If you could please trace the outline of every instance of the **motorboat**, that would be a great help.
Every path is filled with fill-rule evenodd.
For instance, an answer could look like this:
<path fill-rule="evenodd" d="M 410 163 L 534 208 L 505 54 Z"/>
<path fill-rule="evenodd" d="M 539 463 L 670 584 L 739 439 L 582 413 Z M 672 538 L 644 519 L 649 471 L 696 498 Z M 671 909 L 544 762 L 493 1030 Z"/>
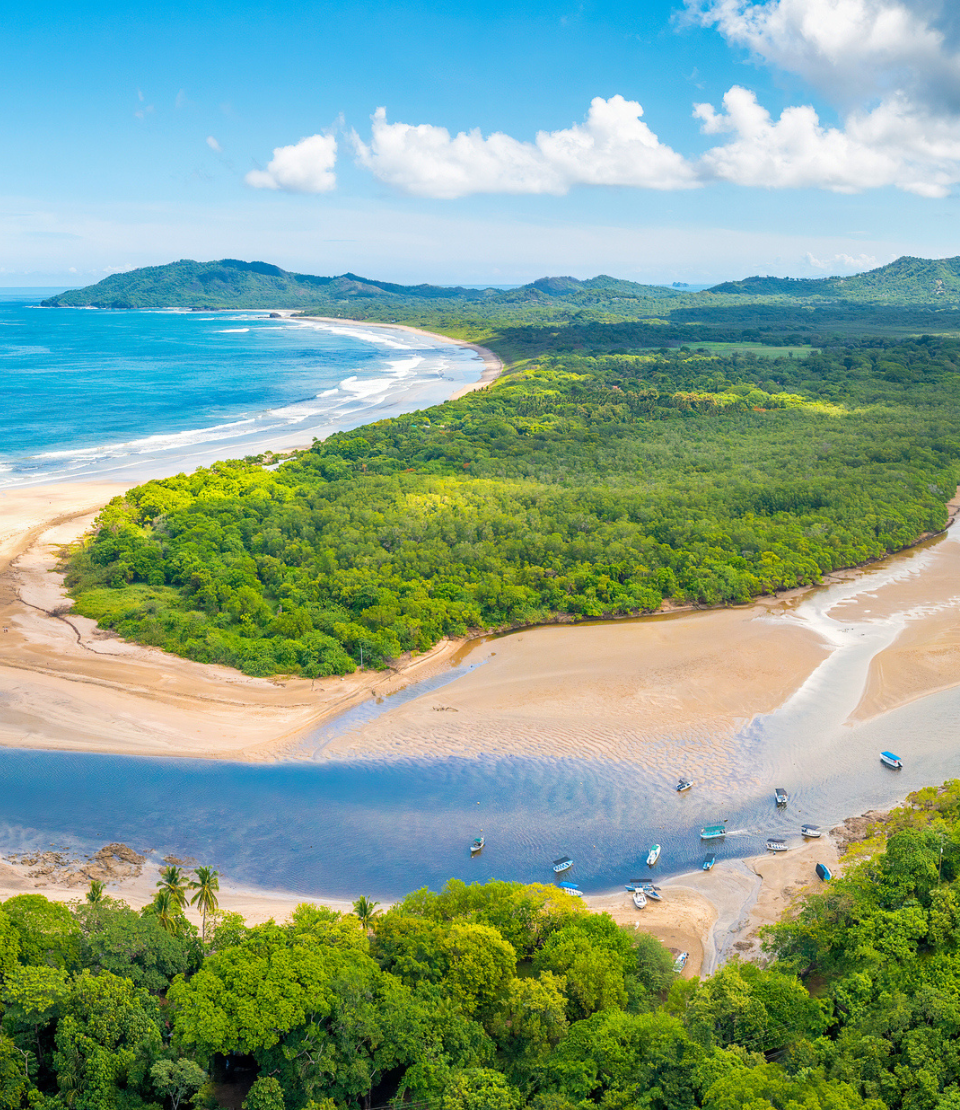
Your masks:
<path fill-rule="evenodd" d="M 677 792 L 684 792 L 690 790 L 694 784 L 691 780 L 680 779 L 675 788 Z"/>
<path fill-rule="evenodd" d="M 725 823 L 705 827 L 700 829 L 700 838 L 703 840 L 708 840 L 725 837 L 726 833 Z"/>
<path fill-rule="evenodd" d="M 702 865 L 702 871 L 711 871 L 716 862 L 716 855 L 707 855 L 704 859 Z"/>
<path fill-rule="evenodd" d="M 641 909 L 645 907 L 647 903 L 647 899 L 646 896 L 642 890 L 636 890 L 631 897 L 636 908 Z"/>
<path fill-rule="evenodd" d="M 819 826 L 811 824 L 803 824 L 801 827 L 801 834 L 806 838 L 818 838 L 822 835 L 822 831 Z"/>
<path fill-rule="evenodd" d="M 775 852 L 782 852 L 788 850 L 788 846 L 785 840 L 780 838 L 768 838 L 766 842 L 766 847 L 768 851 Z"/>
<path fill-rule="evenodd" d="M 783 787 L 775 787 L 775 800 L 777 806 L 784 806 L 787 804 L 788 796 L 787 792 Z"/>
<path fill-rule="evenodd" d="M 662 896 L 658 888 L 652 883 L 648 882 L 641 884 L 640 888 L 647 898 L 658 901 L 662 901 Z"/>
<path fill-rule="evenodd" d="M 891 752 L 885 751 L 880 754 L 881 762 L 890 767 L 898 770 L 903 768 L 903 763 L 900 757 Z"/>
<path fill-rule="evenodd" d="M 651 866 L 655 865 L 659 858 L 661 853 L 661 844 L 654 844 L 651 848 L 647 856 L 646 861 L 647 865 Z"/>
<path fill-rule="evenodd" d="M 689 957 L 688 951 L 679 953 L 674 962 L 673 969 L 676 973 L 682 972 Z"/>
<path fill-rule="evenodd" d="M 474 839 L 470 846 L 470 851 L 472 855 L 478 853 L 483 849 L 485 842 L 484 836 L 479 837 Z"/>
<path fill-rule="evenodd" d="M 553 871 L 556 873 L 561 873 L 566 871 L 573 865 L 574 861 L 570 856 L 563 856 L 553 861 Z"/>
<path fill-rule="evenodd" d="M 822 863 L 818 863 L 815 869 L 817 876 L 823 881 L 828 881 L 832 879 L 832 874 L 828 867 Z"/>

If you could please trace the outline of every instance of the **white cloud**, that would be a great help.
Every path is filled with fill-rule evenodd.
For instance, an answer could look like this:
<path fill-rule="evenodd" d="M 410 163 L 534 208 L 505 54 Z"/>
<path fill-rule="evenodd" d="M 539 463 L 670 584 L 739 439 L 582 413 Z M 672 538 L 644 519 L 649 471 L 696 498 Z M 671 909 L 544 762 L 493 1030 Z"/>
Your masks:
<path fill-rule="evenodd" d="M 387 123 L 385 108 L 379 108 L 373 116 L 372 135 L 369 145 L 353 133 L 358 162 L 381 180 L 414 195 L 450 199 L 475 193 L 564 194 L 579 184 L 671 189 L 697 186 L 694 168 L 679 154 L 662 143 L 642 120 L 641 104 L 618 95 L 608 99 L 594 98 L 585 122 L 555 132 L 539 132 L 534 142 L 520 141 L 497 131 L 485 138 L 478 129 L 451 136 L 446 128 L 425 124 Z"/>
<path fill-rule="evenodd" d="M 266 170 L 253 170 L 246 174 L 245 182 L 252 187 L 303 193 L 318 193 L 332 191 L 336 185 L 336 177 L 333 171 L 336 160 L 337 144 L 335 136 L 317 134 L 300 140 L 297 144 L 276 148 Z"/>
<path fill-rule="evenodd" d="M 806 251 L 806 260 L 811 267 L 834 274 L 846 272 L 853 273 L 860 273 L 878 266 L 878 260 L 874 255 L 861 254 L 855 257 L 845 253 L 838 253 L 829 258 L 819 259 L 811 252 Z"/>
<path fill-rule="evenodd" d="M 222 147 L 214 136 L 210 135 L 205 140 L 208 147 L 217 153 L 222 153 Z"/>

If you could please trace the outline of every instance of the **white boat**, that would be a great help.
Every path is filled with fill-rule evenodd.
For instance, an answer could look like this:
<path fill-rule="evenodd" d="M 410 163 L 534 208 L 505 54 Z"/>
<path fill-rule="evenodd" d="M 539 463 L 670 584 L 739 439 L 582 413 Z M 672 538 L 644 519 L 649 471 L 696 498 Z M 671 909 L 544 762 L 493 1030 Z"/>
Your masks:
<path fill-rule="evenodd" d="M 641 890 L 637 890 L 632 894 L 633 902 L 636 908 L 641 909 L 645 907 L 647 903 L 646 895 Z"/>
<path fill-rule="evenodd" d="M 702 871 L 711 871 L 716 862 L 716 856 L 711 854 L 704 857 L 702 865 Z"/>
<path fill-rule="evenodd" d="M 648 854 L 646 861 L 648 866 L 653 866 L 659 858 L 661 853 L 661 845 L 657 844 L 654 844 Z"/>
<path fill-rule="evenodd" d="M 886 751 L 881 753 L 880 758 L 884 764 L 895 769 L 902 769 L 903 763 L 900 757 L 890 752 Z"/>
<path fill-rule="evenodd" d="M 726 835 L 726 831 L 725 824 L 702 827 L 700 833 L 701 840 L 707 840 L 721 838 Z"/>
<path fill-rule="evenodd" d="M 689 953 L 685 952 L 681 952 L 675 959 L 673 967 L 674 971 L 678 973 L 682 971 L 689 957 Z"/>
<path fill-rule="evenodd" d="M 780 852 L 788 850 L 788 846 L 785 840 L 778 838 L 767 838 L 766 845 L 767 850 L 774 852 Z"/>
<path fill-rule="evenodd" d="M 583 892 L 574 883 L 562 882 L 558 884 L 560 888 L 564 890 L 564 892 L 572 896 L 583 898 Z"/>
<path fill-rule="evenodd" d="M 485 843 L 484 836 L 477 837 L 479 838 L 474 839 L 470 846 L 471 854 L 479 853 L 483 848 Z"/>
<path fill-rule="evenodd" d="M 660 901 L 662 900 L 662 896 L 657 887 L 653 883 L 645 882 L 638 887 L 645 895 L 649 899 Z"/>
<path fill-rule="evenodd" d="M 561 873 L 567 870 L 572 866 L 574 862 L 572 858 L 567 855 L 553 861 L 553 871 L 556 873 Z"/>
<path fill-rule="evenodd" d="M 677 784 L 676 789 L 677 792 L 684 792 L 691 789 L 694 784 L 690 780 L 680 779 Z"/>
<path fill-rule="evenodd" d="M 788 799 L 788 795 L 786 790 L 782 787 L 775 787 L 775 800 L 777 806 L 786 806 Z"/>
<path fill-rule="evenodd" d="M 801 834 L 806 838 L 818 838 L 822 835 L 822 831 L 819 826 L 810 824 L 803 824 L 801 827 Z"/>

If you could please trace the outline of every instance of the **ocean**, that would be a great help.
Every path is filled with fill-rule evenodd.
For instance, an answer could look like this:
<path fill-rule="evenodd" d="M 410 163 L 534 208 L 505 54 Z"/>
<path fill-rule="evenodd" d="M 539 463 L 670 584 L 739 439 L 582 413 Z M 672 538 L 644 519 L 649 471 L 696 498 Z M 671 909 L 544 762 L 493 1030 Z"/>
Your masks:
<path fill-rule="evenodd" d="M 273 318 L 266 312 L 112 311 L 37 307 L 52 291 L 8 290 L 0 294 L 0 487 L 72 480 L 117 479 L 133 482 L 195 469 L 221 459 L 310 444 L 315 439 L 387 416 L 435 405 L 480 376 L 484 365 L 476 352 L 444 340 L 398 329 Z"/>

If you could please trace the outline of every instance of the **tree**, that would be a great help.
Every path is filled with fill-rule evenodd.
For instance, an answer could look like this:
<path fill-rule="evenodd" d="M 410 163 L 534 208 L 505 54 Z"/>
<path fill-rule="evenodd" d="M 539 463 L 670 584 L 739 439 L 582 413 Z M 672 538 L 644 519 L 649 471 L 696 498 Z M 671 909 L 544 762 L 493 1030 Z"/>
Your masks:
<path fill-rule="evenodd" d="M 218 907 L 218 901 L 216 894 L 219 889 L 219 872 L 209 867 L 202 866 L 195 869 L 196 878 L 189 883 L 189 887 L 196 891 L 191 901 L 191 905 L 197 905 L 202 914 L 202 938 L 206 942 L 206 923 L 208 913 L 215 913 Z"/>
<path fill-rule="evenodd" d="M 363 928 L 368 929 L 377 911 L 375 908 L 381 904 L 378 902 L 371 902 L 364 896 L 362 896 L 353 903 L 353 909 Z"/>
<path fill-rule="evenodd" d="M 253 1084 L 243 1105 L 243 1110 L 284 1110 L 285 1106 L 283 1090 L 280 1084 L 274 1077 L 266 1076 L 261 1076 Z"/>
<path fill-rule="evenodd" d="M 112 901 L 94 904 L 82 903 L 75 910 L 81 933 L 81 962 L 93 971 L 107 970 L 132 980 L 136 985 L 157 993 L 164 992 L 175 975 L 189 971 L 199 962 L 200 954 L 196 936 L 181 923 L 175 932 L 169 932 L 155 912 L 138 913 L 123 903 Z"/>
<path fill-rule="evenodd" d="M 150 1068 L 150 1076 L 155 1088 L 160 1095 L 171 1100 L 172 1110 L 177 1110 L 181 1101 L 185 1097 L 189 1100 L 207 1079 L 207 1074 L 194 1061 L 184 1058 L 174 1060 L 159 1060 Z"/>
<path fill-rule="evenodd" d="M 156 884 L 160 891 L 168 893 L 177 910 L 182 910 L 187 905 L 187 886 L 186 877 L 182 868 L 175 865 L 170 865 L 160 870 L 160 879 Z"/>
<path fill-rule="evenodd" d="M 86 901 L 94 904 L 103 902 L 105 899 L 105 887 L 103 882 L 99 880 L 91 880 L 90 887 L 86 894 Z"/>
<path fill-rule="evenodd" d="M 79 930 L 76 920 L 68 907 L 58 902 L 53 902 L 38 894 L 20 894 L 3 903 L 4 912 L 18 934 L 20 963 L 44 965 L 71 969 L 77 967 L 79 956 Z"/>
<path fill-rule="evenodd" d="M 156 916 L 159 923 L 164 930 L 172 934 L 176 932 L 178 927 L 179 905 L 169 889 L 161 889 L 156 894 L 153 901 L 147 909 Z"/>

